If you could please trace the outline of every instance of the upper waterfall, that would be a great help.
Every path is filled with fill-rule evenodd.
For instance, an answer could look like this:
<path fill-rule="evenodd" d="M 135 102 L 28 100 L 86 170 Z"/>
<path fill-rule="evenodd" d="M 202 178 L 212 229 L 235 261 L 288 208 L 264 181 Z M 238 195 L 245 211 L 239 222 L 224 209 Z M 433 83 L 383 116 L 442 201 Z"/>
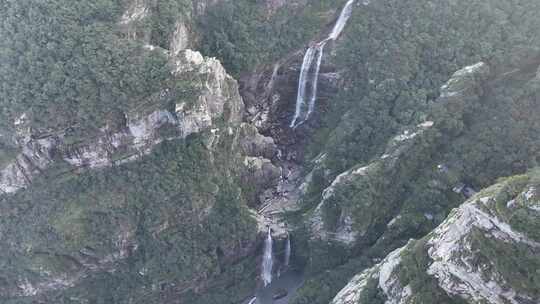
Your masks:
<path fill-rule="evenodd" d="M 304 56 L 299 79 L 298 90 L 296 102 L 295 113 L 290 125 L 291 128 L 295 128 L 306 121 L 314 110 L 317 96 L 317 88 L 320 69 L 324 52 L 324 47 L 329 40 L 336 40 L 342 32 L 352 14 L 353 3 L 357 0 L 349 0 L 342 10 L 329 36 L 320 42 L 309 47 Z M 308 85 L 311 85 L 311 89 L 308 93 Z M 318 60 L 314 60 L 316 56 Z"/>
<path fill-rule="evenodd" d="M 311 68 L 311 64 L 313 60 L 316 53 L 314 48 L 310 47 L 307 51 L 303 59 L 303 62 L 301 68 L 298 88 L 296 105 L 295 114 L 291 122 L 290 127 L 293 128 L 297 126 L 297 121 L 300 117 L 304 103 L 306 91 L 306 87 L 308 82 L 309 71 Z"/>
<path fill-rule="evenodd" d="M 345 5 L 339 16 L 338 20 L 337 20 L 331 33 L 328 38 L 333 40 L 337 39 L 343 30 L 352 14 L 353 2 L 354 4 L 355 0 L 349 0 Z"/>

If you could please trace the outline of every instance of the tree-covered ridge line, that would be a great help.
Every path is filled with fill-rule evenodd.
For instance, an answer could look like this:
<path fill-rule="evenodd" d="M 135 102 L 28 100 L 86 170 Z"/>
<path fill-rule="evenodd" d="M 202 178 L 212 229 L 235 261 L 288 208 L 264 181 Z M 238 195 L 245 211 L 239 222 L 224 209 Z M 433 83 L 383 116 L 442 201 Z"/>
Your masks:
<path fill-rule="evenodd" d="M 322 92 L 314 118 L 297 133 L 283 132 L 286 143 L 308 136 L 307 158 L 320 160 L 305 165 L 307 191 L 301 201 L 301 210 L 289 217 L 294 226 L 293 263 L 307 270 L 307 280 L 293 304 L 327 304 L 353 274 L 372 265 L 411 238 L 421 238 L 435 228 L 463 199 L 462 189 L 481 189 L 499 177 L 524 172 L 540 163 L 540 75 L 539 2 L 534 0 L 459 0 L 442 2 L 430 0 L 380 0 L 365 5 L 359 0 L 343 36 L 327 46 L 322 68 L 335 82 L 335 92 Z M 225 121 L 230 109 L 209 128 L 181 140 L 172 140 L 179 130 L 166 126 L 155 131 L 158 137 L 171 139 L 128 164 L 122 161 L 134 154 L 120 152 L 113 156 L 113 166 L 98 170 L 73 170 L 57 154 L 53 168 L 46 169 L 27 190 L 12 196 L 0 196 L 0 236 L 8 245 L 0 262 L 0 294 L 29 292 L 50 276 L 83 273 L 113 252 L 127 253 L 111 268 L 109 263 L 66 289 L 43 292 L 44 301 L 63 303 L 238 303 L 254 290 L 258 271 L 257 230 L 246 203 L 263 190 L 243 170 L 248 158 L 234 150 L 242 132 Z M 32 141 L 51 134 L 61 134 L 69 149 L 94 140 L 98 130 L 110 136 L 129 128 L 125 121 L 163 109 L 177 118 L 206 98 L 194 83 L 213 75 L 190 73 L 180 80 L 171 77 L 171 59 L 164 50 L 170 47 L 179 23 L 187 31 L 188 45 L 218 59 L 237 77 L 252 73 L 258 77 L 268 66 L 277 66 L 276 76 L 296 87 L 297 56 L 310 41 L 327 32 L 343 1 L 317 1 L 187 0 L 20 0 L 0 0 L 0 40 L 0 169 L 21 153 L 11 145 L 16 121 L 29 120 Z M 410 272 L 405 274 L 427 304 L 430 298 L 453 304 L 424 275 L 415 276 L 424 266 L 425 256 L 409 256 Z M 310 225 L 318 208 L 328 234 L 336 234 L 345 226 L 358 236 L 350 245 L 315 238 Z M 529 213 L 521 210 L 511 216 L 513 225 L 536 237 Z M 144 5 L 144 17 L 126 25 L 121 21 L 131 5 Z M 373 280 L 363 300 L 377 303 L 386 300 Z M 451 77 L 454 72 L 472 70 L 477 66 L 490 68 L 482 77 Z M 477 239 L 476 246 L 491 255 L 512 252 Z M 346 177 L 326 201 L 323 194 L 341 174 Z M 35 297 L 5 299 L 10 304 L 32 303 Z M 282 6 L 270 13 L 264 6 L 272 2 Z M 519 283 L 515 286 L 533 290 L 535 286 Z M 241 102 L 235 105 L 240 123 Z M 229 86 L 217 85 L 216 90 L 231 90 Z M 229 252 L 241 252 L 242 259 L 237 259 Z M 274 115 L 288 120 L 286 111 Z M 266 172 L 279 174 L 278 167 Z"/>
<path fill-rule="evenodd" d="M 2 85 L 0 100 L 0 164 L 14 159 L 17 168 L 33 147 L 37 160 L 50 162 L 46 168 L 34 163 L 25 168 L 40 173 L 35 176 L 21 175 L 28 183 L 28 188 L 10 195 L 0 194 L 2 244 L 7 244 L 0 265 L 0 301 L 8 303 L 44 302 L 77 303 L 88 301 L 98 303 L 157 303 L 166 298 L 184 297 L 187 301 L 205 303 L 200 294 L 205 288 L 243 285 L 227 295 L 229 301 L 236 301 L 254 288 L 257 225 L 247 207 L 247 192 L 253 180 L 241 181 L 247 174 L 243 160 L 245 151 L 238 147 L 242 106 L 236 81 L 229 76 L 217 60 L 205 58 L 198 52 L 184 51 L 175 56 L 148 43 L 164 47 L 170 41 L 171 25 L 180 14 L 190 14 L 184 1 L 151 1 L 149 22 L 140 26 L 151 32 L 151 40 L 129 36 L 119 24 L 128 1 L 46 1 L 1 1 L 0 30 L 8 38 L 0 43 L 0 78 Z M 61 142 L 42 158 L 50 146 L 33 145 L 42 139 Z M 100 160 L 102 155 L 113 163 L 101 167 L 80 159 Z M 160 124 L 164 116 L 177 124 Z M 25 154 L 13 148 L 15 138 Z M 133 141 L 133 146 L 123 147 L 124 140 Z M 261 155 L 250 155 L 254 160 Z"/>
<path fill-rule="evenodd" d="M 0 14 L 3 21 L 0 30 L 4 38 L 0 43 L 0 78 L 2 83 L 0 98 L 2 103 L 1 128 L 12 131 L 13 121 L 25 112 L 35 128 L 45 130 L 56 130 L 74 126 L 86 131 L 105 124 L 107 120 L 114 120 L 114 115 L 164 88 L 164 81 L 170 76 L 166 58 L 158 52 L 148 52 L 143 49 L 141 43 L 127 39 L 118 31 L 117 24 L 123 9 L 119 2 L 111 0 L 97 1 L 75 1 L 57 0 L 44 2 L 27 0 L 23 1 L 3 1 Z"/>
<path fill-rule="evenodd" d="M 411 240 L 403 247 L 393 252 L 378 264 L 356 276 L 333 300 L 331 304 L 363 304 L 382 303 L 389 301 L 411 303 L 442 303 L 446 304 L 485 303 L 536 303 L 540 297 L 539 281 L 540 275 L 536 270 L 540 263 L 538 235 L 530 234 L 538 224 L 538 211 L 534 208 L 540 203 L 538 199 L 539 173 L 538 168 L 533 168 L 525 174 L 500 179 L 493 185 L 482 190 L 452 211 L 444 222 L 426 236 L 418 240 Z"/>
<path fill-rule="evenodd" d="M 421 123 L 429 116 L 431 106 L 439 96 L 441 87 L 455 71 L 480 61 L 487 62 L 497 75 L 524 65 L 528 59 L 533 58 L 540 52 L 540 36 L 530 29 L 537 28 L 538 22 L 534 12 L 540 11 L 540 3 L 528 0 L 511 1 L 502 0 L 493 2 L 479 1 L 457 1 L 436 3 L 432 1 L 376 1 L 365 7 L 355 10 L 338 48 L 334 60 L 345 74 L 348 90 L 341 90 L 335 100 L 341 102 L 331 102 L 328 111 L 324 112 L 320 138 L 331 135 L 331 140 L 325 143 L 330 153 L 335 154 L 335 165 L 341 171 L 380 152 L 380 147 L 385 145 L 388 138 L 405 126 Z M 321 148 L 312 150 L 310 156 L 314 157 L 320 152 Z M 355 147 L 346 148 L 348 142 Z M 314 147 L 324 146 L 315 142 Z M 353 145 L 355 141 L 364 145 Z"/>
<path fill-rule="evenodd" d="M 200 41 L 200 49 L 205 55 L 217 57 L 223 62 L 229 72 L 236 76 L 254 70 L 262 65 L 268 65 L 286 56 L 291 52 L 301 48 L 314 38 L 330 21 L 345 1 L 318 0 L 300 4 L 295 1 L 286 3 L 271 14 L 258 3 L 248 0 L 240 0 L 236 1 L 222 1 L 209 8 L 206 14 L 198 18 L 197 26 L 201 36 Z"/>
<path fill-rule="evenodd" d="M 348 265 L 358 265 L 361 270 L 369 261 L 403 245 L 410 238 L 421 238 L 445 218 L 449 210 L 461 202 L 461 194 L 454 193 L 452 189 L 465 185 L 477 190 L 493 183 L 498 177 L 524 173 L 530 168 L 537 166 L 540 159 L 539 93 L 540 37 L 537 32 L 540 3 L 530 0 L 508 1 L 389 1 L 373 1 L 361 10 L 355 10 L 330 62 L 336 63 L 346 82 L 335 98 L 319 107 L 320 121 L 314 121 L 310 127 L 315 129 L 306 159 L 318 160 L 308 164 L 308 173 L 312 168 L 309 188 L 303 199 L 305 221 L 309 223 L 314 211 L 322 201 L 324 192 L 340 174 L 373 164 L 386 157 L 388 143 L 401 134 L 412 135 L 418 124 L 432 120 L 439 130 L 431 135 L 442 145 L 433 145 L 433 140 L 415 139 L 416 148 L 397 161 L 395 166 L 354 178 L 339 190 L 328 205 L 327 214 L 331 233 L 344 226 L 345 215 L 350 215 L 356 225 L 352 229 L 361 235 L 348 255 L 341 243 L 311 242 L 310 255 L 303 258 L 313 264 L 315 274 L 304 286 L 294 303 L 328 303 L 342 286 L 343 281 L 326 279 L 352 275 Z M 463 78 L 450 90 L 444 87 L 454 72 L 482 61 L 490 68 L 489 76 L 471 93 L 459 91 L 475 82 L 475 78 Z M 440 96 L 450 92 L 460 93 L 448 99 Z M 317 238 L 308 232 L 307 241 Z"/>
<path fill-rule="evenodd" d="M 254 220 L 250 218 L 238 181 L 231 177 L 239 175 L 230 168 L 239 168 L 231 163 L 239 162 L 230 145 L 235 143 L 232 138 L 222 140 L 216 151 L 210 151 L 205 147 L 204 136 L 196 136 L 186 141 L 163 143 L 141 161 L 99 170 L 87 171 L 81 174 L 74 172 L 57 176 L 57 172 L 62 170 L 62 164 L 50 169 L 26 190 L 11 196 L 3 196 L 0 204 L 4 214 L 9 213 L 10 217 L 2 217 L 3 244 L 12 244 L 5 248 L 0 275 L 4 279 L 0 289 L 5 301 L 24 283 L 21 278 L 29 278 L 31 284 L 41 289 L 39 296 L 44 299 L 59 296 L 66 302 L 72 292 L 80 292 L 80 286 L 90 286 L 102 277 L 101 270 L 118 269 L 118 275 L 106 276 L 105 280 L 118 289 L 103 287 L 86 296 L 97 301 L 107 300 L 116 303 L 126 300 L 132 292 L 145 294 L 151 284 L 164 284 L 166 291 L 172 293 L 189 291 L 199 280 L 217 276 L 223 271 L 230 271 L 240 279 L 236 268 L 222 269 L 231 257 L 222 255 L 243 246 L 250 246 L 256 232 Z M 78 278 L 75 287 L 49 288 L 40 285 L 40 280 L 57 277 L 77 278 L 81 272 L 88 272 L 89 278 Z M 25 231 L 18 229 L 18 225 L 25 225 Z M 111 252 L 116 259 L 108 261 Z"/>

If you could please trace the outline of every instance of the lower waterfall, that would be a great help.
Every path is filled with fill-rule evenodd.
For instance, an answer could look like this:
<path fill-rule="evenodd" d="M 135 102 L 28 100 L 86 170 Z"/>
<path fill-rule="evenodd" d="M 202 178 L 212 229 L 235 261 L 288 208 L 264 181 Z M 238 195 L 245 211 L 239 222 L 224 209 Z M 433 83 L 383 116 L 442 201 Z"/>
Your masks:
<path fill-rule="evenodd" d="M 262 277 L 264 285 L 265 286 L 266 286 L 272 282 L 273 255 L 273 250 L 272 246 L 273 240 L 272 241 L 271 230 L 269 226 L 267 236 L 265 240 L 264 247 L 262 266 Z"/>
<path fill-rule="evenodd" d="M 291 241 L 290 236 L 288 233 L 285 248 L 284 266 L 287 267 L 288 267 L 290 263 L 291 247 Z"/>

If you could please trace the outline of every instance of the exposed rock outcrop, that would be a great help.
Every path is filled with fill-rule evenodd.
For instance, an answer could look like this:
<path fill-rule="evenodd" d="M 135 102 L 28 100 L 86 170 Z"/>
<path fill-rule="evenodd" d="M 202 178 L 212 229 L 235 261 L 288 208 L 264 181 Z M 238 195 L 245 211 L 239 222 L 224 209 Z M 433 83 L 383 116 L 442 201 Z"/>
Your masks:
<path fill-rule="evenodd" d="M 538 183 L 538 172 L 533 172 L 525 176 L 519 176 L 506 179 L 498 184 L 482 191 L 453 211 L 442 224 L 425 238 L 419 241 L 412 241 L 406 246 L 393 252 L 379 264 L 359 274 L 333 299 L 332 304 L 370 303 L 368 294 L 382 293 L 386 299 L 385 303 L 420 303 L 422 297 L 429 293 L 434 304 L 442 301 L 440 297 L 459 298 L 469 303 L 535 303 L 539 301 L 538 278 L 535 268 L 530 265 L 539 263 L 538 254 L 540 247 L 538 236 L 530 230 L 538 219 L 536 214 L 525 211 L 529 203 L 538 201 L 538 193 L 534 190 Z M 431 280 L 440 291 L 434 290 L 433 286 L 421 286 L 415 280 Z M 422 265 L 411 264 L 411 261 L 424 261 Z"/>
<path fill-rule="evenodd" d="M 31 209 L 37 222 L 48 227 L 47 234 L 55 236 L 55 244 L 44 250 L 34 226 L 25 235 L 28 246 L 14 243 L 5 249 L 15 256 L 25 246 L 40 248 L 19 254 L 21 258 L 32 261 L 28 268 L 35 272 L 23 274 L 23 267 L 17 268 L 15 274 L 0 273 L 0 278 L 9 277 L 10 284 L 0 283 L 0 298 L 30 297 L 36 299 L 48 299 L 49 293 L 69 290 L 84 285 L 87 280 L 102 273 L 112 273 L 125 270 L 119 265 L 139 252 L 144 245 L 136 232 L 144 225 L 150 236 L 146 241 L 157 243 L 149 246 L 157 250 L 170 237 L 171 229 L 187 229 L 177 222 L 194 221 L 190 226 L 206 230 L 214 224 L 209 218 L 222 211 L 214 211 L 222 192 L 231 191 L 229 198 L 219 204 L 239 205 L 239 212 L 231 225 L 240 230 L 235 237 L 242 238 L 237 242 L 225 242 L 226 237 L 219 238 L 211 247 L 211 251 L 192 263 L 201 270 L 186 273 L 184 278 L 166 279 L 166 284 L 173 292 L 182 293 L 191 290 L 203 290 L 216 275 L 214 268 L 232 264 L 254 253 L 257 245 L 256 222 L 246 214 L 245 200 L 249 194 L 240 192 L 240 186 L 235 183 L 243 178 L 256 189 L 265 189 L 276 185 L 282 172 L 270 161 L 278 153 L 273 140 L 259 134 L 253 126 L 242 123 L 243 105 L 235 80 L 228 75 L 217 59 L 203 57 L 199 52 L 185 50 L 169 57 L 172 81 L 178 82 L 191 94 L 178 96 L 172 89 L 164 88 L 139 108 L 125 109 L 123 123 L 113 127 L 105 126 L 93 137 L 69 144 L 64 133 L 48 134 L 37 137 L 27 125 L 24 114 L 14 123 L 18 133 L 12 136 L 21 153 L 1 170 L 1 190 L 11 195 L 4 196 L 8 202 L 22 198 L 29 191 L 18 191 L 28 187 L 41 175 L 48 175 L 59 166 L 83 175 L 87 172 L 106 172 L 111 167 L 147 159 L 160 143 L 191 137 L 199 138 L 205 149 L 194 155 L 180 157 L 161 170 L 190 170 L 177 167 L 184 158 L 193 160 L 205 159 L 205 169 L 192 168 L 194 175 L 178 181 L 164 180 L 158 183 L 181 183 L 190 185 L 197 176 L 206 176 L 207 181 L 195 185 L 202 189 L 175 189 L 182 198 L 176 203 L 165 207 L 171 198 L 159 198 L 162 202 L 153 207 L 152 222 L 141 221 L 134 206 L 130 206 L 120 189 L 102 189 L 105 193 L 89 194 L 96 199 L 90 203 L 81 203 L 78 197 L 69 197 L 64 201 L 56 201 L 54 196 L 43 196 L 46 213 L 39 213 L 37 202 L 32 202 Z M 141 277 L 152 278 L 154 283 L 162 279 L 159 267 L 150 263 L 139 270 Z M 160 97 L 175 101 L 172 105 L 162 105 Z M 199 238 L 188 229 L 183 238 Z M 170 53 L 158 48 L 148 47 L 150 51 Z M 0 225 L 0 235 L 11 225 Z M 185 196 L 191 204 L 184 206 Z M 133 174 L 141 174 L 135 168 Z M 176 145 L 183 146 L 180 140 Z M 215 173 L 211 170 L 223 170 Z"/>
<path fill-rule="evenodd" d="M 141 26 L 142 22 L 146 19 L 151 15 L 151 10 L 152 0 L 130 0 L 125 3 L 126 7 L 124 12 L 121 17 L 119 21 L 119 27 L 125 34 L 125 35 L 131 39 L 140 39 L 146 43 L 149 43 L 150 39 L 151 31 Z"/>
<path fill-rule="evenodd" d="M 399 184 L 399 176 L 407 165 L 402 164 L 411 162 L 410 156 L 415 154 L 425 132 L 429 132 L 434 123 L 429 121 L 418 126 L 413 131 L 407 131 L 391 140 L 385 153 L 378 159 L 366 166 L 353 168 L 337 176 L 330 185 L 322 192 L 322 199 L 310 219 L 311 225 L 312 237 L 316 239 L 337 241 L 349 246 L 353 245 L 359 238 L 364 236 L 381 220 L 386 220 L 387 214 L 378 212 L 384 207 L 379 204 L 375 189 L 379 186 L 376 182 L 378 177 L 391 171 L 397 178 L 395 182 Z M 343 198 L 353 195 L 357 196 L 359 192 L 363 193 L 362 200 L 353 202 Z"/>
<path fill-rule="evenodd" d="M 15 137 L 21 151 L 14 161 L 4 167 L 0 172 L 0 191 L 12 193 L 27 186 L 33 178 L 55 161 L 62 160 L 75 167 L 99 168 L 134 160 L 150 152 L 155 145 L 167 139 L 184 138 L 191 134 L 200 132 L 217 126 L 216 120 L 224 118 L 229 128 L 240 126 L 243 104 L 238 92 L 236 81 L 226 73 L 217 59 L 205 58 L 199 53 L 188 49 L 171 58 L 172 74 L 177 79 L 187 78 L 191 80 L 190 86 L 200 91 L 194 101 L 177 100 L 174 113 L 151 104 L 143 109 L 126 111 L 126 126 L 118 132 L 112 132 L 105 127 L 94 139 L 83 140 L 80 144 L 72 145 L 65 143 L 63 133 L 36 138 L 20 119 L 16 122 L 17 129 L 22 131 Z M 166 126 L 171 128 L 166 136 L 159 134 Z M 169 94 L 166 89 L 161 94 Z"/>
<path fill-rule="evenodd" d="M 172 54 L 176 55 L 181 51 L 186 49 L 190 47 L 191 41 L 190 36 L 191 34 L 187 24 L 181 20 L 176 23 L 175 30 L 171 40 L 171 44 L 169 48 Z"/>
<path fill-rule="evenodd" d="M 405 130 L 400 134 L 390 139 L 385 151 L 381 156 L 364 165 L 358 165 L 336 176 L 330 184 L 322 193 L 322 199 L 309 220 L 311 224 L 312 237 L 316 239 L 337 241 L 351 247 L 358 241 L 372 232 L 377 226 L 389 223 L 392 218 L 392 211 L 403 203 L 400 198 L 399 188 L 405 185 L 411 173 L 416 172 L 424 166 L 422 158 L 426 157 L 442 142 L 437 133 L 441 131 L 455 136 L 463 129 L 455 130 L 455 125 L 449 125 L 446 120 L 442 118 L 438 121 L 426 121 L 416 126 Z M 482 93 L 482 84 L 489 75 L 489 67 L 482 62 L 458 71 L 453 76 L 441 89 L 441 97 L 437 100 L 453 113 L 452 123 L 471 112 Z M 325 157 L 320 157 L 315 162 L 315 170 L 326 172 Z"/>

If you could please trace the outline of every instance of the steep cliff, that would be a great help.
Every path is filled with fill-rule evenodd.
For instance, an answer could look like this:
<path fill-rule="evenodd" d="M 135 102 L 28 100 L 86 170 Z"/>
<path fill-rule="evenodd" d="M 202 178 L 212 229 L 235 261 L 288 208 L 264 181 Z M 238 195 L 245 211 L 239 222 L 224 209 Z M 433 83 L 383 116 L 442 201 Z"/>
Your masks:
<path fill-rule="evenodd" d="M 540 2 L 533 0 L 378 1 L 186 0 L 160 0 L 40 1 L 0 1 L 0 155 L 0 302 L 11 303 L 242 303 L 261 290 L 261 268 L 280 285 L 280 274 L 291 269 L 303 272 L 282 301 L 299 304 L 392 303 L 538 303 L 537 253 L 537 171 L 530 171 L 540 162 L 540 39 L 538 35 Z M 304 97 L 302 123 L 293 123 L 300 94 Z"/>
<path fill-rule="evenodd" d="M 304 199 L 321 198 L 313 210 L 306 213 L 305 219 L 312 249 L 309 257 L 315 267 L 338 265 L 349 258 L 360 259 L 360 265 L 370 265 L 369 260 L 377 260 L 379 255 L 402 245 L 408 238 L 418 238 L 429 232 L 445 218 L 451 208 L 458 205 L 461 198 L 475 196 L 475 188 L 484 186 L 486 180 L 495 180 L 503 172 L 521 172 L 520 163 L 535 164 L 537 143 L 536 123 L 534 117 L 538 117 L 536 75 L 536 67 L 515 70 L 502 88 L 501 80 L 508 76 L 507 72 L 499 74 L 485 63 L 479 63 L 460 70 L 441 88 L 441 95 L 434 105 L 434 110 L 426 121 L 414 127 L 406 128 L 396 136 L 390 139 L 384 151 L 367 163 L 362 163 L 338 175 L 321 193 L 316 185 L 330 175 L 329 155 L 323 153 L 317 160 L 309 177 Z M 509 116 L 501 117 L 499 113 L 521 113 L 525 111 L 531 115 L 525 124 L 533 127 L 529 129 Z M 520 134 L 510 137 L 515 146 L 510 154 L 507 150 L 499 132 Z M 516 94 L 507 100 L 502 95 Z M 489 153 L 496 158 L 488 157 L 481 153 Z M 334 257 L 335 263 L 328 261 L 328 257 Z"/>
<path fill-rule="evenodd" d="M 266 167 L 252 167 L 247 160 L 272 157 L 272 143 L 254 132 L 246 133 L 248 126 L 241 124 L 242 104 L 235 81 L 226 74 L 218 61 L 202 57 L 199 53 L 187 50 L 170 57 L 173 82 L 188 82 L 193 89 L 190 98 L 175 98 L 174 110 L 160 107 L 159 102 L 151 99 L 144 107 L 126 110 L 125 125 L 113 132 L 105 127 L 93 138 L 68 145 L 62 132 L 37 139 L 25 127 L 24 117 L 17 122 L 17 127 L 28 132 L 17 141 L 22 151 L 2 172 L 3 190 L 12 194 L 2 196 L 2 214 L 12 214 L 2 222 L 3 264 L 2 301 L 50 300 L 59 296 L 66 299 L 76 294 L 79 301 L 100 301 L 106 299 L 118 303 L 139 297 L 151 301 L 159 294 L 172 296 L 202 291 L 223 272 L 232 271 L 233 281 L 239 266 L 230 263 L 254 263 L 252 259 L 243 259 L 256 250 L 257 226 L 248 209 L 244 189 L 251 183 L 261 187 L 278 177 L 274 174 L 268 175 Z M 116 291 L 102 285 L 96 293 L 89 293 L 93 284 L 112 284 Z M 274 166 L 267 160 L 270 171 Z M 167 94 L 165 89 L 159 96 Z"/>
<path fill-rule="evenodd" d="M 337 176 L 330 185 L 322 193 L 322 199 L 311 218 L 314 238 L 331 239 L 350 245 L 367 237 L 372 237 L 381 226 L 388 224 L 393 217 L 397 217 L 391 226 L 403 220 L 399 216 L 389 211 L 404 203 L 403 197 L 412 176 L 420 177 L 424 170 L 429 170 L 426 166 L 427 159 L 436 157 L 435 152 L 443 144 L 454 137 L 445 130 L 446 125 L 454 122 L 447 118 L 433 116 L 434 121 L 428 120 L 411 129 L 407 129 L 390 140 L 383 154 L 364 167 L 355 167 Z M 482 84 L 489 76 L 489 67 L 482 62 L 458 71 L 443 87 L 439 104 L 448 109 L 455 109 L 452 113 L 453 119 L 463 117 L 474 108 L 483 92 Z M 437 186 L 444 189 L 446 181 L 442 175 Z M 324 169 L 326 159 L 324 154 L 319 163 Z M 430 159 L 431 170 L 436 169 L 436 164 Z"/>
<path fill-rule="evenodd" d="M 537 189 L 539 180 L 538 172 L 534 171 L 528 174 L 504 179 L 495 185 L 481 191 L 452 212 L 446 220 L 430 234 L 421 240 L 411 241 L 404 247 L 393 252 L 380 263 L 356 276 L 333 300 L 332 304 L 367 303 L 537 303 L 540 298 L 538 268 L 539 263 L 538 252 L 540 245 L 536 228 L 539 224 L 537 211 L 538 199 Z"/>
<path fill-rule="evenodd" d="M 26 100 L 12 104 L 5 102 L 2 125 L 2 156 L 0 176 L 1 208 L 0 240 L 3 250 L 0 269 L 0 298 L 3 303 L 51 302 L 74 303 L 102 302 L 113 303 L 163 303 L 204 303 L 211 290 L 218 287 L 218 296 L 233 302 L 240 300 L 256 287 L 257 252 L 260 229 L 247 203 L 257 204 L 259 192 L 275 184 L 280 173 L 271 160 L 277 152 L 272 139 L 263 136 L 251 125 L 242 122 L 244 107 L 236 82 L 217 60 L 185 48 L 188 44 L 176 41 L 188 38 L 172 36 L 175 44 L 166 49 L 152 45 L 156 33 L 131 36 L 138 26 L 148 29 L 139 21 L 149 17 L 162 2 L 135 1 L 116 7 L 125 9 L 123 14 L 114 14 L 106 25 L 110 40 L 99 42 L 117 52 L 134 52 L 137 62 L 128 62 L 128 68 L 137 70 L 134 75 L 124 74 L 124 80 L 115 79 L 118 66 L 114 54 L 110 65 L 86 61 L 103 82 L 112 75 L 113 96 L 105 94 L 106 87 L 90 92 L 86 103 L 77 95 L 72 100 L 65 94 L 60 104 L 56 104 L 45 96 L 38 100 Z M 19 33 L 29 33 L 40 21 L 30 20 L 27 28 L 17 24 Z M 54 19 L 70 18 L 66 7 L 49 16 Z M 60 60 L 37 45 L 32 50 L 52 60 Z M 24 8 L 24 4 L 11 4 L 3 13 L 7 15 Z M 57 35 L 73 38 L 78 29 L 63 29 Z M 81 17 L 91 13 L 82 5 L 73 8 Z M 83 94 L 83 83 L 75 83 L 74 94 Z M 237 287 L 228 295 L 222 287 L 234 283 Z M 16 68 L 12 61 L 3 61 L 7 72 Z M 99 19 L 89 17 L 96 29 L 94 34 L 105 29 L 98 29 Z M 75 54 L 69 54 L 74 62 L 88 59 Z M 93 77 L 81 69 L 75 77 Z M 131 85 L 139 85 L 140 96 L 133 93 Z M 3 95 L 15 94 L 13 90 L 4 87 Z M 148 83 L 138 83 L 139 77 L 148 77 Z M 49 106 L 45 112 L 38 112 L 43 103 Z M 51 67 L 43 65 L 41 73 L 48 73 Z M 12 50 L 18 46 L 2 45 L 5 50 Z M 114 103 L 114 96 L 129 99 Z M 42 7 L 49 9 L 58 4 L 52 2 Z M 35 78 L 49 85 L 49 79 Z"/>
<path fill-rule="evenodd" d="M 81 138 L 77 144 L 66 143 L 65 132 L 55 132 L 55 134 L 33 134 L 32 129 L 27 123 L 24 113 L 14 122 L 16 133 L 13 137 L 17 149 L 21 151 L 12 162 L 7 164 L 0 174 L 0 189 L 5 193 L 12 193 L 25 187 L 38 175 L 56 160 L 60 160 L 78 168 L 97 168 L 115 165 L 135 160 L 141 156 L 150 152 L 154 146 L 165 140 L 184 138 L 190 135 L 214 127 L 212 133 L 219 137 L 217 120 L 222 120 L 230 128 L 240 125 L 243 105 L 239 95 L 236 83 L 224 70 L 218 61 L 204 58 L 197 52 L 187 50 L 171 57 L 172 82 L 186 82 L 185 90 L 190 90 L 193 94 L 188 100 L 178 99 L 174 104 L 174 111 L 169 111 L 163 100 L 174 99 L 177 92 L 173 92 L 168 88 L 164 88 L 136 109 L 127 109 L 122 118 L 124 124 L 117 123 L 115 131 L 109 126 L 104 126 L 90 139 Z M 159 53 L 165 50 L 154 50 Z M 209 147 L 213 144 L 210 140 Z"/>

